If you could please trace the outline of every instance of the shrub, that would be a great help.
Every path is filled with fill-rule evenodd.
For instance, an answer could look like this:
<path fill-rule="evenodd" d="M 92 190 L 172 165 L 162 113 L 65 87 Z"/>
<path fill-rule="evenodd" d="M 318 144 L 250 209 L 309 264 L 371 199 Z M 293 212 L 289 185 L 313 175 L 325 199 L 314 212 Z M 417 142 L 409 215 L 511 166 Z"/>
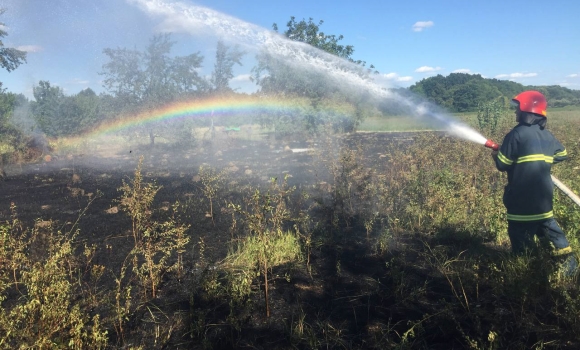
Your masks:
<path fill-rule="evenodd" d="M 43 228 L 37 227 L 31 230 L 23 229 L 15 214 L 15 207 L 12 206 L 13 216 L 12 221 L 0 225 L 0 345 L 4 348 L 60 348 L 69 347 L 74 348 L 101 349 L 107 346 L 107 331 L 102 328 L 99 314 L 87 312 L 89 308 L 77 277 L 85 274 L 85 264 L 76 253 L 75 239 L 79 231 L 67 233 L 56 231 L 51 224 Z"/>
<path fill-rule="evenodd" d="M 284 226 L 292 220 L 291 212 L 287 209 L 289 195 L 295 188 L 287 188 L 287 177 L 283 182 L 279 184 L 276 179 L 272 179 L 270 190 L 264 193 L 256 189 L 251 197 L 245 198 L 244 206 L 232 203 L 229 205 L 239 216 L 238 220 L 242 221 L 247 230 L 247 237 L 243 239 L 234 253 L 229 255 L 227 259 L 230 272 L 230 283 L 232 294 L 236 299 L 241 299 L 250 293 L 250 288 L 255 276 L 262 277 L 263 282 L 266 310 L 266 316 L 270 317 L 269 298 L 268 288 L 271 268 L 299 260 L 301 250 L 298 235 L 290 231 L 284 230 Z"/>

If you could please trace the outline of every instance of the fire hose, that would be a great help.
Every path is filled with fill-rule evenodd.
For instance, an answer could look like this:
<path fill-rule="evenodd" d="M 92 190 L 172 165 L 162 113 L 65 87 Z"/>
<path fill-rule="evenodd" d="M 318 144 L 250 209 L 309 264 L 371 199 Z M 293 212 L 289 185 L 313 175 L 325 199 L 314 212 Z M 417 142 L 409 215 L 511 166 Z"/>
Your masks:
<path fill-rule="evenodd" d="M 562 182 L 552 175 L 551 176 L 552 180 L 555 186 L 557 187 L 573 201 L 579 206 L 580 206 L 580 197 L 577 196 L 572 190 L 562 183 Z"/>
<path fill-rule="evenodd" d="M 573 201 L 576 205 L 580 206 L 580 197 L 577 195 L 569 188 L 560 181 L 555 176 L 551 175 L 551 178 L 555 186 L 558 188 Z M 485 147 L 493 149 L 494 151 L 498 151 L 499 149 L 499 145 L 491 140 L 487 140 L 484 145 Z"/>

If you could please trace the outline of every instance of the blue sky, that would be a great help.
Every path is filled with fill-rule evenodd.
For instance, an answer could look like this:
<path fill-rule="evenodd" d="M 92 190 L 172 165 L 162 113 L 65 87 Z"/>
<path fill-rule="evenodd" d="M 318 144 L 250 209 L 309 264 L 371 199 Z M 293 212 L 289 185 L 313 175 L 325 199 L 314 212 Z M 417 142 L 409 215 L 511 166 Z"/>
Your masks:
<path fill-rule="evenodd" d="M 516 0 L 418 0 L 388 1 L 368 0 L 350 1 L 336 0 L 331 2 L 307 0 L 281 1 L 245 0 L 203 0 L 188 3 L 182 8 L 196 11 L 203 7 L 217 11 L 217 20 L 234 18 L 270 30 L 274 22 L 282 33 L 291 15 L 298 20 L 311 18 L 325 21 L 320 30 L 327 34 L 344 35 L 341 43 L 355 46 L 353 57 L 374 65 L 380 73 L 380 79 L 394 86 L 406 87 L 424 78 L 437 74 L 447 75 L 453 72 L 480 74 L 488 78 L 508 79 L 527 85 L 560 85 L 580 90 L 580 25 L 578 21 L 580 2 L 573 0 L 556 0 L 548 3 Z M 0 7 L 7 10 L 0 18 L 9 36 L 3 38 L 4 45 L 28 51 L 28 62 L 12 72 L 0 71 L 0 80 L 9 91 L 32 97 L 32 87 L 40 80 L 47 80 L 72 94 L 89 87 L 98 92 L 103 91 L 100 73 L 108 58 L 101 52 L 105 48 L 133 48 L 144 50 L 149 40 L 155 33 L 171 31 L 177 43 L 173 50 L 177 56 L 199 51 L 205 58 L 202 74 L 211 75 L 217 37 L 212 36 L 212 28 L 186 25 L 173 15 L 163 11 L 165 0 L 0 0 Z M 254 51 L 248 50 L 243 67 L 236 67 L 236 76 L 231 85 L 243 91 L 251 91 L 256 87 L 247 79 L 253 64 Z M 237 37 L 231 36 L 231 43 L 236 43 Z"/>

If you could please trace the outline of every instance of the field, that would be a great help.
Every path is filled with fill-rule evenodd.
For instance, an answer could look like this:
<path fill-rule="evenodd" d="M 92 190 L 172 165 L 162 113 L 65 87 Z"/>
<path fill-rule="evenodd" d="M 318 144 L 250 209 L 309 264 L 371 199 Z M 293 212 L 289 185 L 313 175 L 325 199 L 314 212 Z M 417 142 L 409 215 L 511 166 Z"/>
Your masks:
<path fill-rule="evenodd" d="M 354 349 L 577 349 L 580 345 L 580 303 L 577 279 L 560 275 L 557 264 L 543 252 L 517 257 L 510 255 L 501 197 L 506 177 L 495 170 L 487 148 L 448 136 L 438 131 L 422 131 L 403 117 L 395 121 L 367 120 L 360 133 L 341 135 L 322 133 L 316 136 L 276 138 L 246 126 L 232 132 L 219 127 L 211 139 L 204 131 L 190 146 L 174 146 L 162 140 L 154 146 L 112 138 L 84 149 L 60 149 L 32 164 L 14 164 L 5 168 L 8 177 L 0 185 L 0 240 L 0 277 L 2 312 L 0 316 L 0 348 L 32 347 L 38 348 L 305 349 L 335 348 Z M 549 126 L 567 147 L 571 160 L 554 168 L 555 175 L 579 193 L 580 116 L 574 111 L 553 111 Z M 577 252 L 579 247 L 580 216 L 571 201 L 557 193 L 555 213 Z M 489 137 L 500 142 L 505 129 L 489 131 Z M 475 115 L 460 115 L 471 124 Z"/>

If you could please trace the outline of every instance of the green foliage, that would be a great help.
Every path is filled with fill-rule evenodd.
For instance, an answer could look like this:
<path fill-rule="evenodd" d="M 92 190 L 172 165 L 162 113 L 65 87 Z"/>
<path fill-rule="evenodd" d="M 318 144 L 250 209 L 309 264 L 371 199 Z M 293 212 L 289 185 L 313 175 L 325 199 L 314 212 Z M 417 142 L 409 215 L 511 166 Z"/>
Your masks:
<path fill-rule="evenodd" d="M 72 135 L 89 129 L 97 124 L 100 120 L 101 113 L 100 108 L 100 100 L 94 91 L 89 88 L 87 88 L 72 96 L 65 103 L 65 109 L 62 113 L 63 115 L 60 131 L 66 135 Z"/>
<path fill-rule="evenodd" d="M 41 80 L 38 85 L 33 87 L 33 93 L 35 100 L 31 105 L 31 109 L 35 120 L 42 131 L 43 130 L 48 136 L 56 136 L 60 135 L 59 129 L 61 126 L 59 122 L 61 115 L 61 106 L 64 102 L 65 96 L 63 90 L 57 86 L 51 86 L 50 82 Z"/>
<path fill-rule="evenodd" d="M 561 107 L 573 105 L 580 105 L 580 94 L 578 90 L 574 90 L 564 87 L 557 85 L 552 85 L 548 86 L 531 86 L 528 88 L 542 92 L 546 97 L 548 101 L 549 107 Z"/>
<path fill-rule="evenodd" d="M 107 331 L 102 327 L 99 314 L 87 313 L 87 299 L 80 297 L 83 293 L 76 276 L 82 276 L 87 262 L 83 261 L 81 256 L 77 256 L 75 251 L 78 232 L 63 233 L 54 229 L 52 225 L 38 226 L 31 231 L 24 229 L 16 216 L 16 207 L 12 205 L 12 220 L 0 225 L 0 348 L 72 348 L 103 349 L 107 344 Z M 20 296 L 16 299 L 7 297 L 16 294 Z"/>
<path fill-rule="evenodd" d="M 238 220 L 246 227 L 248 235 L 239 246 L 236 252 L 228 256 L 231 274 L 230 281 L 231 290 L 235 299 L 239 300 L 249 294 L 255 278 L 261 276 L 263 281 L 266 310 L 266 316 L 270 317 L 269 289 L 269 275 L 274 267 L 287 263 L 297 261 L 300 257 L 301 248 L 297 234 L 290 231 L 284 230 L 284 226 L 294 219 L 288 207 L 289 195 L 296 189 L 287 187 L 287 177 L 279 184 L 276 179 L 271 179 L 271 189 L 264 194 L 257 188 L 251 197 L 245 199 L 244 206 L 230 202 L 229 206 L 239 216 Z"/>
<path fill-rule="evenodd" d="M 133 256 L 132 266 L 134 274 L 140 282 L 144 293 L 143 299 L 147 301 L 149 292 L 152 298 L 156 298 L 158 293 L 158 288 L 165 273 L 174 270 L 182 274 L 183 266 L 181 262 L 185 247 L 189 241 L 185 234 L 189 226 L 179 224 L 177 218 L 174 216 L 164 222 L 148 222 L 148 226 L 143 233 L 141 241 L 135 247 L 130 254 Z M 179 207 L 178 202 L 171 208 L 174 215 Z M 177 262 L 173 262 L 171 258 L 177 258 Z"/>
<path fill-rule="evenodd" d="M 133 180 L 129 184 L 124 181 L 120 190 L 122 194 L 119 200 L 122 209 L 128 213 L 132 222 L 132 229 L 135 246 L 131 252 L 133 273 L 141 282 L 144 293 L 144 300 L 150 291 L 152 299 L 157 296 L 157 289 L 164 274 L 171 269 L 183 270 L 180 264 L 185 245 L 189 242 L 189 238 L 184 235 L 189 226 L 179 224 L 175 216 L 180 203 L 174 204 L 172 208 L 173 217 L 162 223 L 152 219 L 153 211 L 152 206 L 154 198 L 160 188 L 154 184 L 143 182 L 142 167 L 143 158 L 142 156 L 135 171 Z M 177 264 L 172 266 L 169 259 L 177 252 Z"/>
<path fill-rule="evenodd" d="M 5 176 L 3 166 L 17 158 L 19 160 L 24 158 L 25 144 L 25 138 L 22 131 L 12 124 L 15 109 L 20 106 L 21 103 L 24 103 L 22 96 L 6 92 L 1 88 L 1 82 L 0 85 L 0 180 Z"/>
<path fill-rule="evenodd" d="M 188 99 L 205 94 L 210 90 L 208 82 L 197 73 L 202 64 L 203 58 L 199 52 L 183 56 L 170 56 L 171 50 L 175 42 L 171 41 L 169 34 L 155 35 L 151 40 L 145 51 L 131 50 L 124 48 L 111 49 L 107 48 L 103 50 L 110 60 L 103 65 L 104 87 L 112 96 L 107 97 L 107 105 L 110 109 L 109 113 L 114 117 L 125 114 L 147 113 L 169 103 Z M 156 123 L 154 127 L 140 127 L 133 131 L 139 137 L 148 136 L 152 147 L 155 143 L 155 137 L 165 137 L 173 140 L 177 134 L 182 145 L 191 144 L 192 136 L 187 120 L 178 125 L 167 122 Z"/>
<path fill-rule="evenodd" d="M 5 48 L 1 39 L 0 41 L 0 66 L 10 72 L 18 67 L 22 63 L 26 62 L 26 52 L 12 48 Z M 4 24 L 0 22 L 0 39 L 6 36 L 7 32 L 2 28 L 5 28 Z M 5 8 L 0 8 L 0 16 L 7 10 Z"/>
<path fill-rule="evenodd" d="M 334 118 L 336 128 L 347 131 L 354 131 L 360 122 L 369 112 L 368 108 L 370 97 L 360 91 L 355 91 L 331 74 L 295 64 L 291 57 L 279 57 L 269 52 L 262 52 L 257 57 L 258 63 L 252 70 L 254 79 L 261 88 L 260 93 L 269 96 L 308 98 L 316 113 L 309 113 L 301 115 L 299 120 L 293 120 L 287 122 L 305 126 L 305 130 L 315 131 L 319 125 L 325 125 L 322 110 L 317 106 L 325 104 L 329 101 L 343 105 L 350 104 L 354 109 L 349 118 Z M 351 57 L 354 51 L 353 46 L 339 44 L 343 36 L 328 35 L 320 31 L 321 21 L 316 25 L 311 18 L 308 23 L 304 20 L 298 22 L 292 16 L 284 35 L 291 40 L 303 42 L 312 46 L 310 54 L 315 56 L 320 53 L 318 49 L 339 57 L 353 64 L 346 64 L 341 68 L 363 79 L 370 79 L 372 73 L 373 65 L 368 69 L 364 69 L 365 61 L 354 61 Z M 278 30 L 275 23 L 273 29 Z"/>
<path fill-rule="evenodd" d="M 465 232 L 481 239 L 495 239 L 506 241 L 505 232 L 506 226 L 504 210 L 501 200 L 504 185 L 498 185 L 504 175 L 496 171 L 491 158 L 483 147 L 475 147 L 471 144 L 429 133 L 424 133 L 417 137 L 412 145 L 404 150 L 393 149 L 390 154 L 391 165 L 386 175 L 384 193 L 385 204 L 390 210 L 391 219 L 398 219 L 399 224 L 410 230 L 443 234 L 451 228 L 455 232 Z"/>
<path fill-rule="evenodd" d="M 177 202 L 170 209 L 171 216 L 164 221 L 153 220 L 153 201 L 160 187 L 154 184 L 144 182 L 142 174 L 142 166 L 143 158 L 142 156 L 134 173 L 134 179 L 129 183 L 123 182 L 123 186 L 119 189 L 122 193 L 119 201 L 123 210 L 127 212 L 131 219 L 134 241 L 134 246 L 127 256 L 121 267 L 119 274 L 115 276 L 114 302 L 113 307 L 115 314 L 114 325 L 121 342 L 125 341 L 126 322 L 143 304 L 158 297 L 158 290 L 166 273 L 175 272 L 180 279 L 183 274 L 183 255 L 190 238 L 185 235 L 190 226 L 181 224 L 177 214 L 181 205 Z M 141 298 L 134 300 L 134 291 L 140 291 Z"/>
<path fill-rule="evenodd" d="M 348 59 L 352 61 L 351 57 L 354 52 L 354 47 L 351 45 L 342 45 L 338 43 L 343 39 L 343 35 L 327 35 L 320 30 L 320 26 L 324 23 L 321 19 L 318 24 L 314 23 L 311 17 L 307 23 L 304 19 L 299 22 L 296 21 L 294 16 L 291 16 L 290 20 L 286 23 L 287 29 L 284 33 L 286 37 L 292 40 L 306 43 L 312 46 L 335 55 L 342 58 Z M 276 32 L 278 29 L 277 24 L 273 24 L 273 28 Z"/>
<path fill-rule="evenodd" d="M 263 127 L 273 128 L 276 136 L 297 135 L 322 135 L 327 132 L 328 128 L 332 129 L 332 132 L 350 132 L 356 130 L 362 121 L 367 115 L 378 114 L 377 110 L 366 108 L 359 108 L 348 102 L 331 99 L 326 99 L 312 100 L 308 98 L 300 97 L 289 97 L 280 96 L 276 97 L 268 97 L 271 99 L 283 99 L 287 104 L 291 104 L 293 107 L 290 111 L 286 108 L 275 109 L 259 112 L 254 119 Z"/>
<path fill-rule="evenodd" d="M 16 95 L 14 94 L 5 92 L 5 90 L 1 88 L 1 82 L 0 85 L 0 128 L 6 125 L 10 119 L 13 113 L 15 107 L 16 101 Z"/>
<path fill-rule="evenodd" d="M 214 216 L 214 212 L 213 208 L 215 200 L 224 183 L 226 175 L 225 171 L 218 172 L 213 168 L 201 165 L 199 169 L 199 175 L 202 186 L 201 189 L 203 193 L 208 200 L 209 204 L 209 210 L 206 214 L 206 216 L 211 218 L 215 226 Z"/>
<path fill-rule="evenodd" d="M 264 265 L 269 269 L 289 263 L 293 263 L 299 260 L 302 255 L 299 237 L 293 231 L 281 231 L 279 232 L 265 232 L 264 236 L 267 236 L 267 241 L 261 237 L 254 235 L 248 236 L 240 242 L 233 253 L 228 256 L 227 261 L 227 268 L 230 272 L 229 279 L 229 289 L 232 297 L 236 300 L 242 300 L 251 294 L 251 288 L 257 276 L 264 276 Z M 268 270 L 266 276 L 271 272 Z"/>
<path fill-rule="evenodd" d="M 141 242 L 144 233 L 148 228 L 153 212 L 151 207 L 155 196 L 161 187 L 153 183 L 147 183 L 143 180 L 142 167 L 144 157 L 141 156 L 132 181 L 128 183 L 123 180 L 123 184 L 119 189 L 122 193 L 121 197 L 119 201 L 122 210 L 126 211 L 130 216 L 132 223 L 132 233 L 136 246 Z"/>
<path fill-rule="evenodd" d="M 491 100 L 502 98 L 509 100 L 519 93 L 525 90 L 538 90 L 544 93 L 548 100 L 549 105 L 556 107 L 580 103 L 580 93 L 563 87 L 557 86 L 539 87 L 541 86 L 526 86 L 511 81 L 485 78 L 478 74 L 456 73 L 452 73 L 446 77 L 439 75 L 423 79 L 409 87 L 410 91 L 414 92 L 424 97 L 438 105 L 457 112 L 476 111 L 481 103 L 485 103 Z"/>
<path fill-rule="evenodd" d="M 245 52 L 239 50 L 237 46 L 233 48 L 227 47 L 221 40 L 217 42 L 216 60 L 214 66 L 214 70 L 212 73 L 211 82 L 215 91 L 219 93 L 232 92 L 232 90 L 229 86 L 230 80 L 234 77 L 233 68 L 234 64 L 242 65 L 241 60 Z"/>
<path fill-rule="evenodd" d="M 322 198 L 323 205 L 331 207 L 332 225 L 336 228 L 343 225 L 350 227 L 355 219 L 362 219 L 368 235 L 372 230 L 376 219 L 381 210 L 379 196 L 379 179 L 375 171 L 365 164 L 363 155 L 365 151 L 363 145 L 357 144 L 353 145 L 345 144 L 338 134 L 324 139 L 323 146 L 317 156 L 320 161 L 331 174 L 330 193 L 330 198 Z"/>
<path fill-rule="evenodd" d="M 207 91 L 207 82 L 197 74 L 197 70 L 201 65 L 203 58 L 199 52 L 184 56 L 173 57 L 169 55 L 174 44 L 169 34 L 155 35 L 144 52 L 122 48 L 114 49 L 107 48 L 103 50 L 110 60 L 103 65 L 104 87 L 117 98 L 130 106 L 137 106 L 143 103 L 151 106 L 166 103 L 177 99 L 180 95 L 203 91 Z"/>
<path fill-rule="evenodd" d="M 124 103 L 132 105 L 140 101 L 142 97 L 144 81 L 142 63 L 142 53 L 136 50 L 122 49 L 114 49 L 107 48 L 102 51 L 110 60 L 103 66 L 103 72 L 99 74 L 104 75 L 103 85 L 114 96 L 121 99 Z"/>
<path fill-rule="evenodd" d="M 33 92 L 35 100 L 30 103 L 32 115 L 38 126 L 48 136 L 55 137 L 75 134 L 84 131 L 98 123 L 101 117 L 100 106 L 100 98 L 90 89 L 81 90 L 78 94 L 70 96 L 66 96 L 61 88 L 57 86 L 51 86 L 50 82 L 46 81 L 40 81 L 38 85 L 33 87 Z"/>
<path fill-rule="evenodd" d="M 484 102 L 479 104 L 476 116 L 479 130 L 482 134 L 492 139 L 498 139 L 503 138 L 504 135 L 499 134 L 514 125 L 514 117 L 513 112 L 509 110 L 501 100 L 493 100 L 489 102 Z"/>
<path fill-rule="evenodd" d="M 553 174 L 576 194 L 580 194 L 580 156 L 580 144 L 578 141 L 580 138 L 580 121 L 578 118 L 578 112 L 561 112 L 553 111 L 549 114 L 548 127 L 553 134 L 561 141 L 566 148 L 568 153 L 568 159 L 564 162 L 553 167 Z M 558 189 L 554 189 L 554 213 L 560 225 L 567 234 L 567 237 L 577 255 L 580 250 L 580 212 L 575 203 Z"/>

